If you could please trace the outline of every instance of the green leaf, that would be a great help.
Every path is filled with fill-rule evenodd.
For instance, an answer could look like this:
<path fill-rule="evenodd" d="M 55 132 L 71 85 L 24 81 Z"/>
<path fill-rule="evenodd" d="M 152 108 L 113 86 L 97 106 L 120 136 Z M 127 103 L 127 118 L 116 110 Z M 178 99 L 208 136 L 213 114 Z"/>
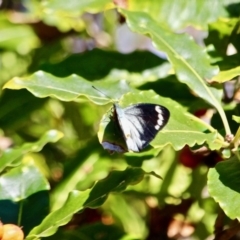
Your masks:
<path fill-rule="evenodd" d="M 144 91 L 137 93 L 128 93 L 122 97 L 119 103 L 123 108 L 129 106 L 129 105 L 143 102 L 159 104 L 164 106 L 169 109 L 170 113 L 170 118 L 168 124 L 159 132 L 155 138 L 151 143 L 151 146 L 155 148 L 162 148 L 168 144 L 172 145 L 175 150 L 180 150 L 186 145 L 193 146 L 197 144 L 200 145 L 207 143 L 211 149 L 219 149 L 224 143 L 223 139 L 218 137 L 217 131 L 203 121 L 187 112 L 183 107 L 176 102 L 170 99 L 161 97 L 150 90 L 151 91 Z M 98 134 L 99 140 L 101 143 L 106 142 L 114 144 L 121 147 L 122 149 L 126 149 L 126 147 L 121 133 L 116 127 L 114 122 L 110 119 L 109 114 L 104 115 L 101 122 Z"/>
<path fill-rule="evenodd" d="M 143 219 L 141 212 L 139 209 L 134 207 L 134 203 L 137 204 L 137 200 L 131 199 L 132 203 L 133 204 L 129 204 L 129 199 L 123 195 L 117 194 L 110 196 L 105 206 L 106 206 L 107 209 L 110 208 L 114 217 L 118 219 L 121 219 L 123 227 L 123 228 L 127 233 L 131 233 L 132 237 L 132 238 L 129 239 L 145 239 L 147 238 L 147 234 L 148 232 L 146 224 Z"/>
<path fill-rule="evenodd" d="M 71 101 L 75 100 L 80 96 L 86 97 L 91 101 L 97 104 L 105 104 L 113 101 L 107 96 L 118 98 L 123 94 L 131 90 L 131 88 L 126 84 L 125 80 L 117 80 L 95 81 L 94 86 L 107 95 L 105 96 L 93 88 L 93 83 L 88 81 L 81 77 L 74 74 L 68 77 L 62 78 L 56 77 L 48 73 L 41 71 L 39 71 L 28 77 L 24 78 L 15 77 L 4 85 L 4 88 L 17 89 L 21 89 L 25 88 L 29 91 L 36 96 L 41 98 L 51 96 L 63 101 Z"/>
<path fill-rule="evenodd" d="M 33 161 L 31 162 L 25 163 L 18 167 L 12 169 L 7 172 L 0 177 L 0 211 L 1 221 L 5 223 L 13 223 L 23 227 L 25 235 L 34 227 L 39 224 L 48 213 L 49 211 L 49 192 L 50 186 L 47 180 L 35 165 Z"/>
<path fill-rule="evenodd" d="M 51 1 L 41 2 L 35 1 L 31 1 L 26 3 L 30 9 L 34 10 L 35 15 L 48 25 L 52 26 L 56 26 L 59 30 L 64 32 L 69 31 L 73 29 L 76 31 L 81 31 L 85 29 L 86 25 L 85 21 L 80 17 L 84 12 L 90 12 L 94 13 L 97 12 L 102 11 L 110 7 L 114 7 L 110 0 L 94 0 L 88 1 L 84 0 L 80 1 L 76 0 L 71 0 L 67 1 L 61 0 L 53 0 Z"/>
<path fill-rule="evenodd" d="M 6 200 L 19 201 L 24 199 L 37 192 L 50 189 L 49 183 L 36 167 L 32 163 L 28 163 L 12 169 L 8 172 L 4 174 L 0 177 L 0 200 Z"/>
<path fill-rule="evenodd" d="M 95 208 L 98 207 L 104 203 L 107 198 L 109 193 L 112 192 L 120 192 L 126 189 L 127 186 L 136 184 L 142 180 L 144 176 L 144 171 L 140 168 L 130 168 L 130 167 L 123 171 L 112 171 L 108 177 L 96 183 L 91 192 L 88 199 L 87 200 L 84 205 L 87 207 Z"/>
<path fill-rule="evenodd" d="M 222 83 L 232 80 L 234 78 L 239 76 L 240 74 L 240 67 L 238 67 L 228 70 L 224 71 L 220 71 L 217 75 L 212 78 L 211 80 L 214 81 L 221 83 Z"/>
<path fill-rule="evenodd" d="M 96 183 L 91 190 L 87 190 L 82 192 L 75 190 L 70 193 L 68 198 L 64 205 L 59 209 L 51 213 L 45 218 L 41 224 L 33 229 L 29 234 L 26 239 L 31 240 L 49 236 L 53 234 L 57 231 L 58 227 L 64 225 L 71 220 L 73 214 L 78 212 L 83 209 L 87 207 L 93 208 L 98 207 L 104 203 L 107 198 L 109 193 L 114 192 L 120 192 L 126 189 L 127 186 L 135 184 L 142 180 L 144 176 L 144 171 L 140 168 L 128 168 L 123 171 L 114 171 L 106 178 Z"/>
<path fill-rule="evenodd" d="M 222 1 L 214 1 L 214 2 L 206 0 L 194 1 L 184 1 L 174 0 L 170 1 L 166 0 L 156 1 L 158 0 L 144 1 L 132 0 L 128 1 L 127 10 L 136 11 L 140 11 L 148 13 L 152 17 L 158 22 L 162 24 L 166 24 L 173 29 L 181 29 L 190 25 L 194 25 L 198 27 L 207 29 L 207 23 L 215 20 L 220 16 L 227 16 L 227 12 L 223 6 Z"/>
<path fill-rule="evenodd" d="M 29 52 L 34 48 L 39 47 L 40 43 L 33 30 L 29 25 L 19 24 L 14 24 L 10 22 L 1 15 L 0 18 L 0 33 L 1 37 L 0 42 L 0 47 L 3 48 L 16 51 L 21 54 L 24 55 Z"/>
<path fill-rule="evenodd" d="M 74 213 L 75 213 L 83 209 L 83 205 L 86 200 L 89 196 L 90 190 L 87 190 L 83 192 L 80 192 L 75 190 L 70 193 L 68 198 L 63 207 L 51 213 L 44 219 L 40 225 L 32 229 L 32 230 L 28 235 L 25 240 L 31 240 L 40 239 L 40 238 L 49 236 L 53 234 L 57 231 L 58 227 L 64 225 L 70 221 Z"/>
<path fill-rule="evenodd" d="M 63 137 L 63 134 L 60 132 L 56 130 L 50 130 L 42 136 L 40 140 L 34 143 L 25 143 L 22 147 L 11 149 L 9 149 L 5 150 L 0 158 L 0 172 L 4 170 L 7 167 L 11 166 L 17 162 L 20 161 L 23 156 L 24 155 L 29 152 L 38 152 L 49 142 L 55 142 L 59 140 L 59 139 Z"/>
<path fill-rule="evenodd" d="M 81 1 L 75 0 L 70 0 L 67 2 L 63 0 L 53 0 L 48 2 L 46 2 L 48 3 L 43 5 L 47 8 L 56 9 L 58 9 L 72 11 L 76 11 L 76 10 L 84 12 L 85 11 L 92 9 L 98 9 L 98 11 L 99 11 L 105 7 L 106 5 L 107 4 L 112 2 L 109 0 L 93 0 L 89 1 L 85 0 Z"/>
<path fill-rule="evenodd" d="M 234 27 L 238 22 L 238 18 L 226 18 L 220 17 L 222 18 L 217 19 L 217 21 L 210 23 L 208 27 L 209 28 L 208 33 L 208 37 L 204 40 L 207 46 L 208 45 L 214 45 L 214 48 L 217 54 L 217 55 L 226 56 L 226 52 L 229 44 L 233 40 L 231 35 L 232 35 Z"/>
<path fill-rule="evenodd" d="M 238 116 L 233 115 L 232 118 L 235 122 L 240 123 L 240 117 Z"/>
<path fill-rule="evenodd" d="M 240 200 L 240 181 L 239 177 L 240 173 L 240 161 L 235 158 L 221 162 L 220 162 L 213 168 L 209 170 L 208 177 L 208 187 L 210 195 L 214 198 L 216 202 L 218 202 L 221 208 L 223 209 L 227 216 L 233 219 L 237 218 L 239 221 L 240 217 L 240 210 L 238 204 L 237 204 Z"/>
<path fill-rule="evenodd" d="M 222 91 L 212 87 L 206 85 L 206 82 L 202 79 L 209 79 L 213 76 L 218 72 L 218 68 L 211 66 L 209 58 L 205 52 L 198 46 L 194 42 L 190 37 L 184 34 L 176 34 L 172 33 L 158 25 L 155 21 L 151 19 L 149 15 L 143 13 L 129 12 L 122 10 L 120 11 L 126 16 L 128 24 L 132 30 L 138 32 L 142 34 L 149 34 L 151 37 L 156 47 L 160 50 L 166 53 L 168 58 L 175 70 L 178 77 L 180 81 L 185 83 L 195 92 L 201 97 L 207 101 L 212 105 L 214 105 L 216 101 L 218 105 L 222 94 Z"/>
<path fill-rule="evenodd" d="M 207 84 L 205 79 L 210 79 L 218 73 L 218 68 L 211 66 L 209 58 L 205 51 L 198 46 L 190 37 L 184 34 L 176 34 L 167 30 L 157 23 L 148 15 L 144 13 L 134 12 L 129 12 L 125 10 L 121 10 L 127 20 L 128 25 L 132 30 L 141 34 L 149 34 L 152 39 L 154 44 L 158 50 L 165 52 L 175 71 L 179 81 L 188 85 L 188 87 L 200 97 L 216 108 L 221 116 L 225 127 L 226 133 L 231 133 L 224 111 L 220 103 L 222 95 L 222 90 L 218 89 Z"/>

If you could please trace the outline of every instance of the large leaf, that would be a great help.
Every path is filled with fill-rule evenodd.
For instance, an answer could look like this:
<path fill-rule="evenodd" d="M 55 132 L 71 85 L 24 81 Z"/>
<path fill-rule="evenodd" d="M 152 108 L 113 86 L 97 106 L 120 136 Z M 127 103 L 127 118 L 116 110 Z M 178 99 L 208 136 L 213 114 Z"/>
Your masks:
<path fill-rule="evenodd" d="M 203 28 L 207 29 L 207 23 L 213 21 L 220 16 L 227 16 L 227 12 L 224 8 L 222 1 L 213 1 L 203 0 L 195 1 L 171 0 L 173 1 L 163 0 L 160 1 L 156 0 L 147 1 L 129 0 L 126 7 L 128 10 L 135 11 L 140 11 L 148 13 L 152 17 L 158 22 L 162 24 L 166 24 L 173 29 L 177 29 L 192 25 Z"/>
<path fill-rule="evenodd" d="M 107 198 L 109 193 L 112 192 L 120 192 L 126 189 L 128 185 L 133 185 L 139 183 L 143 178 L 145 173 L 144 172 L 141 168 L 127 168 L 126 170 L 122 171 L 115 171 L 111 172 L 109 176 L 106 178 L 96 183 L 91 192 L 88 199 L 87 200 L 84 204 L 86 207 L 90 207 L 95 208 L 100 206 L 104 203 Z"/>
<path fill-rule="evenodd" d="M 24 199 L 37 192 L 45 190 L 49 190 L 50 188 L 48 181 L 46 180 L 40 172 L 32 163 L 28 163 L 12 169 L 8 172 L 4 174 L 0 177 L 0 200 L 6 200 L 18 201 Z"/>
<path fill-rule="evenodd" d="M 91 10 L 91 9 L 103 10 L 106 5 L 107 4 L 112 2 L 109 0 L 93 0 L 89 1 L 85 0 L 81 1 L 75 0 L 70 0 L 67 2 L 63 0 L 53 0 L 48 2 L 46 2 L 48 3 L 43 5 L 47 8 L 56 9 L 58 9 L 71 11 L 75 11 L 77 10 L 82 12 Z"/>
<path fill-rule="evenodd" d="M 208 187 L 210 195 L 216 200 L 219 204 L 226 214 L 228 216 L 233 219 L 238 218 L 236 219 L 240 220 L 240 210 L 239 206 L 240 198 L 240 181 L 239 177 L 240 173 L 240 163 L 238 159 L 234 158 L 233 159 L 224 161 L 219 163 L 213 168 L 209 170 L 208 177 Z"/>
<path fill-rule="evenodd" d="M 201 145 L 206 142 L 210 148 L 214 149 L 218 149 L 225 143 L 221 137 L 219 139 L 217 132 L 212 127 L 189 113 L 180 105 L 174 101 L 170 99 L 161 97 L 157 95 L 152 91 L 144 91 L 136 93 L 129 93 L 123 96 L 120 102 L 121 107 L 126 107 L 132 104 L 145 102 L 149 103 L 153 103 L 162 105 L 168 108 L 170 112 L 170 118 L 168 123 L 157 135 L 155 139 L 151 142 L 151 146 L 155 148 L 162 148 L 168 144 L 172 145 L 175 150 L 179 150 L 183 148 L 184 145 L 194 146 L 196 144 Z M 106 142 L 114 145 L 114 146 L 120 146 L 120 149 L 116 147 L 116 151 L 127 148 L 124 143 L 121 132 L 119 132 L 115 122 L 109 117 L 109 112 L 105 115 L 104 115 L 100 125 L 99 133 L 98 134 L 100 142 L 105 146 Z"/>
<path fill-rule="evenodd" d="M 124 80 L 121 81 L 117 80 L 112 81 L 110 80 L 94 82 L 94 84 L 92 82 L 88 81 L 81 77 L 74 74 L 68 77 L 62 78 L 56 77 L 50 74 L 46 73 L 42 71 L 39 71 L 26 78 L 15 77 L 4 85 L 4 88 L 16 89 L 20 89 L 25 88 L 27 89 L 36 96 L 41 98 L 49 96 L 57 98 L 64 101 L 71 101 L 75 100 L 80 96 L 84 96 L 93 102 L 97 104 L 105 104 L 112 101 L 112 100 L 100 93 L 92 87 L 94 85 L 105 94 L 108 96 L 115 98 L 119 98 L 122 94 L 127 92 L 131 90 Z"/>
<path fill-rule="evenodd" d="M 222 90 L 218 89 L 207 84 L 205 79 L 210 79 L 218 73 L 218 68 L 211 65 L 208 55 L 188 36 L 184 34 L 176 34 L 167 30 L 151 18 L 148 14 L 137 12 L 129 12 L 125 10 L 121 10 L 121 11 L 127 19 L 128 24 L 132 30 L 142 34 L 149 34 L 153 41 L 157 49 L 166 53 L 169 60 L 175 70 L 177 76 L 180 81 L 188 85 L 191 90 L 217 109 L 223 121 L 227 133 L 230 133 L 230 129 L 220 102 L 222 95 Z"/>
<path fill-rule="evenodd" d="M 196 144 L 200 145 L 205 142 L 213 149 L 219 149 L 222 145 L 224 143 L 222 138 L 218 138 L 217 132 L 208 125 L 199 119 L 195 117 L 189 113 L 182 107 L 177 103 L 170 99 L 161 97 L 157 95 L 152 91 L 144 91 L 137 93 L 128 93 L 121 99 L 120 103 L 122 107 L 126 107 L 134 103 L 139 103 L 143 102 L 160 104 L 168 108 L 170 112 L 170 119 L 168 123 L 157 135 L 155 139 L 151 142 L 151 146 L 155 148 L 162 148 L 168 144 L 171 144 L 175 150 L 182 149 L 184 145 L 194 146 Z M 127 150 L 121 133 L 115 123 L 107 113 L 102 119 L 98 135 L 100 142 L 105 146 L 106 142 L 111 143 L 115 146 L 120 146 L 120 150 L 119 148 L 114 149 L 117 151 L 121 151 Z"/>
<path fill-rule="evenodd" d="M 234 78 L 239 76 L 240 74 L 240 67 L 238 67 L 228 70 L 219 72 L 219 74 L 213 77 L 212 80 L 213 81 L 219 82 L 221 83 L 226 82 L 233 79 Z"/>
<path fill-rule="evenodd" d="M 32 229 L 32 230 L 26 238 L 28 240 L 35 240 L 40 239 L 40 238 L 49 236 L 55 233 L 60 226 L 64 225 L 70 221 L 74 213 L 75 213 L 83 209 L 83 205 L 89 195 L 90 191 L 91 190 L 87 190 L 83 192 L 80 192 L 75 190 L 71 192 L 66 202 L 65 203 L 64 207 L 55 211 L 50 214 L 44 219 L 40 225 Z"/>
<path fill-rule="evenodd" d="M 134 236 L 134 239 L 146 239 L 148 231 L 146 225 L 147 225 L 142 216 L 141 211 L 139 211 L 139 209 L 134 207 L 134 203 L 137 204 L 138 200 L 132 199 L 131 198 L 132 203 L 129 203 L 129 199 L 126 197 L 127 193 L 124 195 L 116 194 L 109 197 L 108 201 L 105 206 L 106 208 L 111 210 L 113 214 L 114 218 L 123 220 L 122 221 L 123 228 L 127 233 L 131 233 L 132 236 Z M 162 181 L 160 180 L 156 180 L 160 182 Z"/>
<path fill-rule="evenodd" d="M 41 2 L 33 1 L 27 2 L 28 7 L 32 9 L 33 13 L 39 18 L 40 17 L 47 25 L 55 26 L 62 31 L 68 31 L 72 29 L 76 31 L 81 31 L 86 27 L 84 20 L 80 16 L 85 12 L 97 12 L 102 11 L 110 7 L 114 7 L 110 0 L 93 0 L 89 1 L 85 0 L 80 1 L 76 0 L 72 0 L 66 1 L 62 0 L 58 1 L 59 0 L 54 0 L 52 1 Z"/>
<path fill-rule="evenodd" d="M 24 155 L 25 154 L 29 152 L 38 152 L 49 142 L 55 142 L 59 140 L 63 135 L 61 132 L 54 130 L 50 130 L 42 136 L 40 140 L 34 143 L 26 143 L 21 147 L 13 149 L 9 149 L 5 150 L 0 158 L 0 172 L 4 170 L 6 167 L 11 166 L 15 164 L 19 164 L 19 162 Z"/>
<path fill-rule="evenodd" d="M 107 198 L 109 193 L 114 192 L 120 192 L 126 189 L 127 186 L 135 184 L 142 180 L 144 176 L 144 171 L 140 168 L 128 168 L 123 171 L 114 171 L 106 178 L 96 183 L 93 188 L 82 192 L 75 190 L 70 193 L 68 198 L 64 205 L 59 209 L 51 213 L 45 218 L 41 224 L 33 229 L 29 234 L 26 239 L 29 240 L 39 239 L 40 238 L 49 236 L 53 234 L 57 231 L 58 227 L 64 225 L 71 220 L 73 214 L 78 212 L 83 209 L 87 207 L 96 208 L 103 204 Z"/>
<path fill-rule="evenodd" d="M 12 169 L 7 172 L 0 177 L 0 211 L 1 221 L 5 223 L 14 223 L 23 227 L 24 234 L 27 234 L 34 226 L 38 225 L 49 212 L 49 195 L 48 190 L 51 188 L 47 180 L 34 164 L 34 162 L 32 161 L 23 164 L 20 166 Z"/>
<path fill-rule="evenodd" d="M 10 50 L 14 50 L 21 54 L 25 54 L 31 51 L 33 48 L 38 47 L 39 43 L 39 40 L 38 40 L 30 26 L 21 24 L 14 24 L 10 22 L 1 15 L 0 18 L 0 37 L 1 35 L 0 42 L 0 46 L 1 48 L 5 48 Z"/>

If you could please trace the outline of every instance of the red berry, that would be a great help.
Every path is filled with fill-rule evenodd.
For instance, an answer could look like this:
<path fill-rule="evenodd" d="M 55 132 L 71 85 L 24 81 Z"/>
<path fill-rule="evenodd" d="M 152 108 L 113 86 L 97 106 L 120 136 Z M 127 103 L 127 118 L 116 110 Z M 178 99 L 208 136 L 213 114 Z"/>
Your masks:
<path fill-rule="evenodd" d="M 195 116 L 200 118 L 201 117 L 205 115 L 207 111 L 207 109 L 200 109 L 195 112 L 194 113 Z"/>
<path fill-rule="evenodd" d="M 188 146 L 185 146 L 181 151 L 179 155 L 179 159 L 182 164 L 187 167 L 192 168 L 192 169 L 197 167 L 201 162 L 202 160 L 202 156 L 199 154 L 193 153 Z"/>

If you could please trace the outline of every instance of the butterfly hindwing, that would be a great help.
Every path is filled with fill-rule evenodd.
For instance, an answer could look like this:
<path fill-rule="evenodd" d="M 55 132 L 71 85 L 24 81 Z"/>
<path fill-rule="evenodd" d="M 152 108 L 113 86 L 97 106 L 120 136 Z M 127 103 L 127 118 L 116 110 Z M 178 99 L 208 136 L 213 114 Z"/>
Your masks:
<path fill-rule="evenodd" d="M 123 109 L 116 103 L 114 105 L 114 112 L 124 137 L 127 147 L 129 151 L 138 152 L 145 148 L 161 129 L 165 126 L 168 121 L 170 114 L 169 110 L 163 106 L 154 104 L 146 103 L 132 105 L 128 107 Z"/>

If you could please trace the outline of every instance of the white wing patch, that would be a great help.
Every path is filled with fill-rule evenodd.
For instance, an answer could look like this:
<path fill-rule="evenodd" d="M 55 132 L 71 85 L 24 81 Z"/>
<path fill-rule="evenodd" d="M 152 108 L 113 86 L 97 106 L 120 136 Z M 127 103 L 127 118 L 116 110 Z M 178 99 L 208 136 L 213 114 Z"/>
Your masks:
<path fill-rule="evenodd" d="M 128 121 L 128 120 L 125 116 L 119 117 L 121 116 L 118 116 L 118 120 L 122 130 L 126 143 L 128 150 L 136 152 L 140 151 L 139 150 L 139 146 L 140 146 L 143 144 L 140 138 L 140 134 L 138 129 L 137 129 L 135 124 L 132 123 L 136 121 L 137 121 L 137 117 L 135 121 L 133 120 L 135 119 L 130 119 L 133 121 Z M 133 138 L 134 135 L 134 140 Z"/>
<path fill-rule="evenodd" d="M 132 116 L 131 121 L 129 121 L 125 114 L 123 109 L 121 109 L 117 104 L 116 107 L 117 117 L 123 133 L 128 150 L 136 152 L 139 152 L 139 149 L 143 144 L 140 138 L 140 136 L 139 130 L 136 127 L 137 122 L 139 122 L 139 121 L 136 117 Z M 133 138 L 134 135 L 134 140 Z"/>
<path fill-rule="evenodd" d="M 117 120 L 120 126 L 126 144 L 129 151 L 138 152 L 145 148 L 149 143 L 163 127 L 167 122 L 169 118 L 170 114 L 168 110 L 164 107 L 159 105 L 151 104 L 140 104 L 132 105 L 128 107 L 123 109 L 116 103 L 114 105 L 116 113 Z"/>
<path fill-rule="evenodd" d="M 157 125 L 155 125 L 155 129 L 158 130 L 160 129 L 163 124 L 164 119 L 163 118 L 162 111 L 160 107 L 161 106 L 156 106 L 155 109 L 157 113 L 158 111 L 158 116 Z"/>

